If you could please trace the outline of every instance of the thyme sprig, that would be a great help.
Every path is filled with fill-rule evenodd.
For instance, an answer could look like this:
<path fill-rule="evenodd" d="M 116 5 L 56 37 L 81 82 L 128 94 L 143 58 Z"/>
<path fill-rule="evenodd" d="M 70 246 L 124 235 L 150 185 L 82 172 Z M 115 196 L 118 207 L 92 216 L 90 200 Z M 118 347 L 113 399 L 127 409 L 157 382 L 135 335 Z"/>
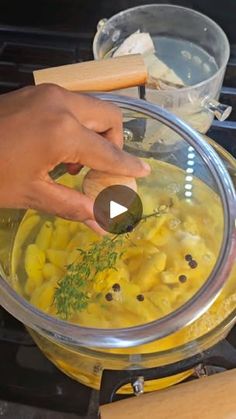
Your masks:
<path fill-rule="evenodd" d="M 66 275 L 58 281 L 54 296 L 54 304 L 56 308 L 58 316 L 64 319 L 70 318 L 74 313 L 82 311 L 87 307 L 90 298 L 89 291 L 91 283 L 96 279 L 97 274 L 108 269 L 112 269 L 116 270 L 116 264 L 118 259 L 122 257 L 123 252 L 118 251 L 120 246 L 124 244 L 124 240 L 129 239 L 129 233 L 122 235 L 116 235 L 112 238 L 109 236 L 104 236 L 102 240 L 92 243 L 88 250 L 78 249 L 78 257 L 72 264 L 68 265 Z M 152 217 L 159 217 L 168 212 L 169 206 L 164 205 L 154 210 L 153 213 L 143 216 L 141 221 L 145 221 Z M 133 229 L 129 231 L 132 231 L 136 228 L 136 224 Z"/>
<path fill-rule="evenodd" d="M 118 258 L 122 256 L 122 253 L 117 252 L 117 248 L 123 241 L 121 237 L 117 236 L 112 238 L 105 236 L 101 241 L 93 243 L 87 251 L 78 248 L 79 255 L 78 255 L 77 261 L 67 266 L 67 273 L 62 279 L 58 281 L 57 287 L 54 296 L 54 303 L 57 309 L 57 313 L 61 318 L 66 319 L 70 318 L 75 312 L 84 310 L 87 307 L 89 299 L 89 288 L 90 282 L 94 280 L 99 272 L 103 272 L 107 269 L 116 269 L 116 265 Z"/>

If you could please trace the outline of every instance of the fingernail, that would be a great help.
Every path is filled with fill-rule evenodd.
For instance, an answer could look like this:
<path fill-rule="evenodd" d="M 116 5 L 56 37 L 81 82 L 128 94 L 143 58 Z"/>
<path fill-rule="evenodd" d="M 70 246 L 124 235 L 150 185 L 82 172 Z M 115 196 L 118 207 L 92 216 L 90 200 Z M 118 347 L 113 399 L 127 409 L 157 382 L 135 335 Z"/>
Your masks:
<path fill-rule="evenodd" d="M 151 168 L 149 164 L 141 160 L 142 165 L 145 171 L 149 173 L 151 172 Z"/>

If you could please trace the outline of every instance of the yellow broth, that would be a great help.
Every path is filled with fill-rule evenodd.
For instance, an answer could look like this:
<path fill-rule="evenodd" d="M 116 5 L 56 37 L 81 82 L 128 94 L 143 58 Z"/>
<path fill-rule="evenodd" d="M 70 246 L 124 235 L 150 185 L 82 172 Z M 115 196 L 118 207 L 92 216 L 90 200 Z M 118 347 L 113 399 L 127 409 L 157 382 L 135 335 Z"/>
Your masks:
<path fill-rule="evenodd" d="M 120 249 L 123 254 L 117 262 L 117 269 L 101 273 L 89 282 L 90 299 L 86 309 L 73 314 L 69 321 L 81 325 L 102 328 L 112 328 L 132 326 L 157 319 L 174 310 L 188 300 L 203 284 L 214 266 L 220 249 L 223 229 L 223 215 L 219 198 L 209 187 L 196 178 L 192 179 L 192 199 L 185 197 L 185 172 L 173 166 L 150 159 L 152 173 L 147 179 L 138 179 L 138 192 L 142 200 L 145 215 L 152 213 L 156 208 L 160 209 L 161 215 L 140 223 L 124 242 Z M 16 236 L 12 256 L 11 271 L 12 284 L 20 294 L 41 310 L 53 316 L 58 316 L 54 301 L 55 291 L 59 281 L 66 273 L 68 264 L 78 261 L 78 248 L 86 250 L 93 243 L 102 239 L 82 224 L 40 214 L 29 209 L 21 223 Z M 107 352 L 115 354 L 149 354 L 176 348 L 205 334 L 223 321 L 236 308 L 235 272 L 234 268 L 223 291 L 209 310 L 195 322 L 179 331 L 165 338 L 137 347 L 118 349 L 95 350 L 99 355 L 89 356 L 84 353 L 48 340 L 32 331 L 32 336 L 42 350 L 62 371 L 85 384 L 99 389 L 102 368 L 128 368 L 122 361 L 105 359 L 101 353 Z M 169 386 L 185 378 L 192 371 L 188 371 L 183 374 L 148 383 L 145 387 L 147 391 Z M 79 176 L 64 175 L 58 182 L 73 188 L 81 189 L 82 180 L 85 172 L 83 170 Z M 189 265 L 186 255 L 190 255 L 197 265 L 193 270 Z M 150 361 L 145 361 L 144 367 L 156 366 Z M 105 296 L 112 293 L 112 300 L 108 302 Z M 114 284 L 119 284 L 119 291 L 114 291 Z M 128 393 L 130 388 L 125 388 L 121 390 Z"/>
<path fill-rule="evenodd" d="M 124 235 L 117 251 L 122 255 L 117 261 L 115 268 L 100 272 L 88 282 L 87 291 L 89 297 L 87 307 L 72 314 L 68 320 L 81 325 L 102 328 L 116 328 L 133 326 L 155 320 L 173 311 L 190 299 L 199 289 L 206 280 L 215 264 L 221 243 L 223 227 L 223 220 L 221 204 L 217 195 L 200 180 L 193 178 L 191 199 L 185 197 L 185 173 L 176 167 L 150 159 L 153 173 L 147 178 L 138 180 L 138 192 L 143 202 L 144 216 L 159 210 L 159 214 L 141 222 L 128 236 Z M 34 305 L 49 314 L 57 317 L 57 309 L 54 303 L 54 295 L 59 282 L 65 275 L 68 265 L 80 263 L 80 253 L 78 249 L 88 250 L 92 243 L 102 239 L 83 224 L 39 214 L 34 211 L 28 210 L 17 232 L 12 258 L 13 277 L 17 279 L 18 291 Z M 84 172 L 74 177 L 65 174 L 58 182 L 80 189 Z"/>

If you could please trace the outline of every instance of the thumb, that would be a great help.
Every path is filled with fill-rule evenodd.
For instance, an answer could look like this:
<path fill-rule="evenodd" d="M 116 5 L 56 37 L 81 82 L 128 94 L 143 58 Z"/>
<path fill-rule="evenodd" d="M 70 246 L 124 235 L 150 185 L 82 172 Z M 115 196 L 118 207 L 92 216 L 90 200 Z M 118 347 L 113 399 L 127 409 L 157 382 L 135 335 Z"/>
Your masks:
<path fill-rule="evenodd" d="M 33 192 L 33 198 L 31 201 L 29 206 L 39 211 L 75 221 L 80 221 L 82 222 L 95 231 L 100 234 L 105 234 L 104 230 L 100 228 L 94 219 L 93 210 L 93 200 L 78 191 L 56 183 L 50 180 L 51 181 L 40 181 L 34 189 Z"/>

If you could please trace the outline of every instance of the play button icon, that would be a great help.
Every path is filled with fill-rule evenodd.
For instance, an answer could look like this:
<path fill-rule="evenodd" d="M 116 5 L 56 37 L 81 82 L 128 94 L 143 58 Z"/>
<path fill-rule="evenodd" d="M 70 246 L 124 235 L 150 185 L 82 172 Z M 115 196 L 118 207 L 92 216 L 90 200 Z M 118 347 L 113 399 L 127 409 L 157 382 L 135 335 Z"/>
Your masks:
<path fill-rule="evenodd" d="M 128 208 L 114 201 L 111 201 L 110 204 L 110 218 L 112 219 L 128 211 Z"/>
<path fill-rule="evenodd" d="M 103 189 L 95 199 L 94 208 L 94 217 L 98 224 L 107 232 L 115 234 L 121 234 L 129 232 L 138 224 L 142 217 L 143 209 L 141 200 L 137 193 L 127 186 L 119 185 L 114 185 Z"/>

